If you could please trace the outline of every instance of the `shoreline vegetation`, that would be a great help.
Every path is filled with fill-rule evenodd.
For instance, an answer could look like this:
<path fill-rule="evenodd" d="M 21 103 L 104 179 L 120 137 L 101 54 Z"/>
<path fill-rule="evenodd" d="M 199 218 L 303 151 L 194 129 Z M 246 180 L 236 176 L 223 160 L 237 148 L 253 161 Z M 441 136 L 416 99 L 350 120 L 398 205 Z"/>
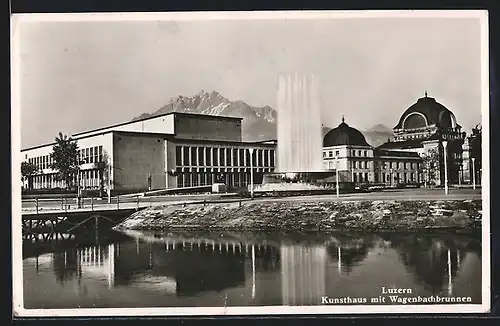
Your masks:
<path fill-rule="evenodd" d="M 196 204 L 156 206 L 139 210 L 113 228 L 117 230 L 172 231 L 294 231 L 309 232 L 358 231 L 381 232 L 413 232 L 426 231 L 472 232 L 481 230 L 482 200 L 418 200 L 414 201 L 382 200 L 357 200 L 359 201 L 267 202 L 240 202 Z"/>

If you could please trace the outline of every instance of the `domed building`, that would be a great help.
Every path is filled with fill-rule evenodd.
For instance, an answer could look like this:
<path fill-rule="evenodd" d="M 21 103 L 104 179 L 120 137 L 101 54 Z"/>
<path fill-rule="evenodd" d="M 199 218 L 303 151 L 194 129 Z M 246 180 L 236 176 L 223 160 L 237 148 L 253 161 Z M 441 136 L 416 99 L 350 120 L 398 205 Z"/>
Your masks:
<path fill-rule="evenodd" d="M 339 171 L 340 181 L 350 181 L 356 184 L 363 183 L 375 183 L 387 185 L 443 185 L 445 177 L 444 154 L 444 147 L 446 145 L 448 184 L 459 184 L 470 179 L 467 152 L 463 157 L 463 150 L 466 134 L 458 123 L 453 112 L 433 98 L 428 96 L 426 92 L 424 97 L 420 98 L 403 112 L 393 130 L 393 137 L 383 144 L 375 148 L 368 144 L 363 134 L 358 130 L 348 125 L 343 117 L 341 123 L 325 135 L 323 142 L 323 156 L 325 168 L 331 171 Z"/>
<path fill-rule="evenodd" d="M 373 148 L 367 142 L 363 134 L 358 130 L 348 125 L 342 116 L 342 122 L 335 128 L 331 130 L 324 136 L 323 143 L 323 156 L 325 169 L 339 171 L 339 176 L 341 182 L 353 182 L 358 183 L 369 182 L 373 163 Z"/>
<path fill-rule="evenodd" d="M 370 147 L 366 140 L 365 136 L 358 130 L 354 128 L 349 126 L 345 121 L 344 117 L 342 117 L 342 123 L 337 127 L 329 131 L 325 136 L 323 140 L 323 147 L 344 146 L 344 145 L 358 147 L 356 146 L 365 147 Z"/>
<path fill-rule="evenodd" d="M 371 183 L 388 185 L 407 184 L 414 184 L 418 183 L 418 165 L 420 161 L 418 154 L 401 151 L 388 151 L 375 148 L 368 143 L 364 135 L 358 130 L 348 125 L 342 116 L 342 122 L 335 128 L 329 131 L 323 139 L 323 161 L 326 169 L 330 171 L 338 171 L 340 181 L 345 182 L 354 182 L 354 184 L 364 184 Z"/>
<path fill-rule="evenodd" d="M 331 171 L 338 171 L 340 182 L 352 182 L 355 184 L 363 184 L 372 183 L 390 185 L 418 183 L 418 165 L 420 161 L 420 157 L 415 153 L 394 150 L 390 151 L 378 149 L 368 144 L 364 135 L 358 130 L 348 125 L 342 116 L 342 122 L 335 128 L 331 130 L 324 136 L 323 143 L 323 157 L 325 169 Z M 391 174 L 395 177 L 393 182 Z"/>
<path fill-rule="evenodd" d="M 457 123 L 455 115 L 447 108 L 443 105 L 437 102 L 435 98 L 428 97 L 426 92 L 424 97 L 420 98 L 402 114 L 397 125 L 393 128 L 394 132 L 394 137 L 382 145 L 378 147 L 379 150 L 392 151 L 396 150 L 417 153 L 423 160 L 421 169 L 419 170 L 421 180 L 426 184 L 442 185 L 444 181 L 444 147 L 443 143 L 446 143 L 448 175 L 449 183 L 459 184 L 462 179 L 462 147 L 466 134 L 461 131 L 462 127 Z"/>
<path fill-rule="evenodd" d="M 395 135 L 396 140 L 400 140 L 420 138 L 425 138 L 430 135 L 439 131 L 443 131 L 460 133 L 461 129 L 461 126 L 457 124 L 455 116 L 451 111 L 431 97 L 428 97 L 426 92 L 425 97 L 418 99 L 416 103 L 410 106 L 402 115 L 398 123 L 394 128 Z"/>

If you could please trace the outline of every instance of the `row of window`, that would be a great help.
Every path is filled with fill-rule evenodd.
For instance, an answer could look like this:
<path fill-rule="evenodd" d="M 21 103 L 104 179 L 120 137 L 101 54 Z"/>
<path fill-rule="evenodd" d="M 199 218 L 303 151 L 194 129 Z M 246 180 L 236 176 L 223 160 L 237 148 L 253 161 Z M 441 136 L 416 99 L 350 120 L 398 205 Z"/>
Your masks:
<path fill-rule="evenodd" d="M 93 163 L 102 162 L 102 157 L 103 147 L 101 146 L 88 147 L 90 148 L 79 149 L 78 152 L 80 162 L 89 163 Z M 49 169 L 52 163 L 54 162 L 52 156 L 50 154 L 27 159 L 29 163 L 34 165 L 40 170 Z"/>
<path fill-rule="evenodd" d="M 56 174 L 45 174 L 43 175 L 33 176 L 33 189 L 41 189 L 59 187 L 64 187 L 65 182 L 60 180 L 56 180 Z M 100 186 L 100 175 L 98 170 L 94 169 L 95 170 L 85 170 L 80 172 L 80 185 L 85 188 L 95 188 Z M 76 176 L 73 181 L 75 182 L 77 181 Z"/>
<path fill-rule="evenodd" d="M 392 174 L 393 182 L 396 183 L 416 183 L 417 181 L 417 174 L 415 173 L 381 173 L 382 181 L 389 182 L 391 182 L 391 176 Z"/>
<path fill-rule="evenodd" d="M 229 186 L 234 187 L 242 187 L 247 186 L 250 182 L 250 173 L 213 173 L 209 172 L 205 173 L 199 173 L 195 172 L 193 173 L 182 173 L 177 176 L 177 187 L 193 187 L 200 186 L 211 185 L 216 182 L 222 182 Z"/>
<path fill-rule="evenodd" d="M 353 161 L 352 164 L 354 169 L 368 169 L 369 167 L 369 162 L 367 161 Z"/>
<path fill-rule="evenodd" d="M 417 173 L 380 173 L 381 180 L 374 180 L 377 182 L 382 182 L 398 184 L 399 183 L 417 183 Z M 356 183 L 370 182 L 368 173 L 353 173 L 353 181 Z M 391 175 L 393 179 L 391 183 Z"/>
<path fill-rule="evenodd" d="M 413 169 L 413 170 L 417 169 L 417 164 L 419 163 L 413 162 L 381 162 L 380 165 L 383 169 Z M 352 161 L 352 165 L 351 167 L 355 169 L 369 169 L 370 163 L 370 161 Z"/>
<path fill-rule="evenodd" d="M 246 167 L 250 166 L 250 158 L 252 155 L 252 165 L 255 167 L 275 167 L 275 150 L 259 149 L 255 149 L 251 156 L 249 149 L 235 148 L 231 148 L 184 146 L 176 146 L 176 166 L 233 166 Z"/>
<path fill-rule="evenodd" d="M 388 161 L 390 162 L 381 162 L 381 165 L 382 169 L 410 169 L 414 170 L 418 168 L 418 163 L 414 162 L 394 162 Z"/>
<path fill-rule="evenodd" d="M 351 150 L 351 156 L 356 157 L 356 156 L 361 157 L 368 157 L 368 153 L 367 150 Z M 337 157 L 340 155 L 339 150 L 336 150 L 334 156 L 334 151 L 332 150 L 328 151 L 324 151 L 323 154 L 323 158 L 330 158 Z"/>
<path fill-rule="evenodd" d="M 80 162 L 87 163 L 95 163 L 102 162 L 103 146 L 95 146 L 87 148 L 79 149 L 79 158 Z"/>
<path fill-rule="evenodd" d="M 50 166 L 53 162 L 53 157 L 52 159 L 51 155 L 45 155 L 43 156 L 42 156 L 31 158 L 28 159 L 28 162 L 33 165 L 37 167 L 37 169 L 41 170 L 50 168 Z"/>

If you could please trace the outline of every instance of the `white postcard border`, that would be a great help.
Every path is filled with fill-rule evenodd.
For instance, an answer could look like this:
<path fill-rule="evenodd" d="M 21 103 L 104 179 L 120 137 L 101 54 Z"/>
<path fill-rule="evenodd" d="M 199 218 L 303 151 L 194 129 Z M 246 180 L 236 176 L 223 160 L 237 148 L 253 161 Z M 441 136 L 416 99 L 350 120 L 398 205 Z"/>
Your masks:
<path fill-rule="evenodd" d="M 489 56 L 488 13 L 484 10 L 415 11 L 409 10 L 403 11 L 265 11 L 243 12 L 208 12 L 138 13 L 32 14 L 20 14 L 11 16 L 11 59 L 12 111 L 11 120 L 12 152 L 11 160 L 12 168 L 12 233 L 13 311 L 16 317 L 40 317 L 73 316 L 77 317 L 104 316 L 161 316 L 244 315 L 359 314 L 403 314 L 484 313 L 490 311 L 491 301 L 490 279 L 491 275 L 490 228 L 490 199 L 489 128 Z M 19 84 L 20 69 L 19 58 L 19 40 L 16 36 L 16 27 L 21 23 L 39 22 L 98 21 L 142 21 L 175 20 L 280 19 L 333 19 L 380 18 L 466 18 L 478 18 L 481 23 L 481 69 L 482 99 L 481 104 L 483 136 L 482 143 L 482 210 L 482 303 L 471 305 L 392 305 L 382 306 L 360 305 L 355 306 L 339 305 L 304 306 L 212 307 L 152 308 L 128 308 L 28 309 L 24 309 L 23 298 L 22 233 L 21 212 L 21 191 L 17 185 L 21 178 L 20 165 L 21 159 L 20 114 L 21 102 Z"/>

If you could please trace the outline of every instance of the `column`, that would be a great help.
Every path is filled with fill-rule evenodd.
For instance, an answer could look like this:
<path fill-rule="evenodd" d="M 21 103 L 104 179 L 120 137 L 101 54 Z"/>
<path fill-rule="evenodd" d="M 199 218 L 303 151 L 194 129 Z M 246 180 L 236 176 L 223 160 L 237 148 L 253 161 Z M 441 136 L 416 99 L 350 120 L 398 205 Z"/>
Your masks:
<path fill-rule="evenodd" d="M 180 152 L 181 158 L 181 166 L 184 166 L 185 165 L 184 158 L 184 151 L 185 147 L 183 146 L 181 146 L 181 154 Z"/>
<path fill-rule="evenodd" d="M 96 170 L 96 172 L 97 176 L 96 174 L 97 189 L 100 189 L 101 180 L 100 175 L 100 171 L 98 170 L 100 169 Z"/>

